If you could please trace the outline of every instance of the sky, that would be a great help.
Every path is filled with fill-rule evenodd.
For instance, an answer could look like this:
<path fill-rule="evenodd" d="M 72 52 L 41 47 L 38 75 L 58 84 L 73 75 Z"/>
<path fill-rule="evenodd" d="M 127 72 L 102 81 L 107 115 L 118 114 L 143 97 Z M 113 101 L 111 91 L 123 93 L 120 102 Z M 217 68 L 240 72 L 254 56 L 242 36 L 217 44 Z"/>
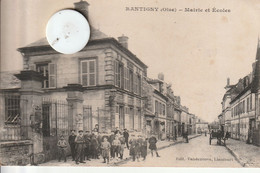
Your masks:
<path fill-rule="evenodd" d="M 89 5 L 89 16 L 90 24 L 99 29 L 109 36 L 117 38 L 123 34 L 129 37 L 129 49 L 148 66 L 148 76 L 152 78 L 157 78 L 158 73 L 164 73 L 165 81 L 171 83 L 175 95 L 180 96 L 182 105 L 187 106 L 190 112 L 209 122 L 216 120 L 221 111 L 221 103 L 225 88 L 227 77 L 231 78 L 231 85 L 252 71 L 252 64 L 255 59 L 258 37 L 260 29 L 260 2 L 255 0 L 165 0 L 88 0 Z M 22 57 L 16 49 L 27 45 L 44 37 L 45 37 L 45 28 L 49 18 L 56 12 L 62 9 L 69 8 L 73 8 L 73 3 L 80 0 L 1 0 L 1 59 L 0 63 L 1 71 L 14 71 L 22 69 Z M 230 13 L 222 12 L 175 12 L 125 11 L 126 7 L 153 7 L 173 9 L 200 8 L 204 10 L 208 8 L 229 9 Z"/>

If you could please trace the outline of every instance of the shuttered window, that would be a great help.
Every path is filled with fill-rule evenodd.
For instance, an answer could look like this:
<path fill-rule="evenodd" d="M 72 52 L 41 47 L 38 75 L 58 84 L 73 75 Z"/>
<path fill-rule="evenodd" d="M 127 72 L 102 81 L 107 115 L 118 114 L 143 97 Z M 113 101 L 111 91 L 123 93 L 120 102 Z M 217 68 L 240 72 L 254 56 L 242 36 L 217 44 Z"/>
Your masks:
<path fill-rule="evenodd" d="M 124 89 L 125 76 L 124 71 L 125 71 L 124 68 L 123 64 L 116 60 L 115 62 L 114 60 L 114 64 L 115 78 L 115 85 L 123 89 Z"/>
<path fill-rule="evenodd" d="M 49 88 L 55 88 L 56 86 L 56 64 L 54 64 L 50 63 L 49 66 Z"/>
<path fill-rule="evenodd" d="M 124 86 L 125 90 L 129 90 L 128 91 L 130 90 L 129 79 L 129 69 L 128 68 L 124 68 Z"/>
<path fill-rule="evenodd" d="M 94 60 L 83 60 L 85 61 L 81 61 L 81 84 L 84 86 L 95 86 L 96 84 L 96 61 Z"/>
<path fill-rule="evenodd" d="M 137 94 L 141 95 L 141 77 L 139 74 L 137 77 Z"/>
<path fill-rule="evenodd" d="M 129 91 L 133 92 L 134 85 L 134 81 L 133 72 L 131 69 L 129 72 Z"/>
<path fill-rule="evenodd" d="M 115 77 L 115 85 L 118 86 L 120 85 L 120 80 L 119 67 L 119 62 L 118 61 L 114 61 L 114 65 Z"/>
<path fill-rule="evenodd" d="M 137 87 L 138 89 L 137 82 L 137 75 L 135 73 L 133 76 L 134 85 L 133 83 L 134 87 L 134 93 L 137 93 Z"/>
<path fill-rule="evenodd" d="M 52 63 L 46 63 L 48 64 L 43 63 L 45 64 L 37 64 L 36 66 L 34 65 L 30 65 L 30 70 L 34 70 L 36 67 L 36 71 L 43 75 L 44 76 L 44 80 L 42 82 L 42 88 L 56 88 L 57 78 L 57 68 L 56 64 Z"/>

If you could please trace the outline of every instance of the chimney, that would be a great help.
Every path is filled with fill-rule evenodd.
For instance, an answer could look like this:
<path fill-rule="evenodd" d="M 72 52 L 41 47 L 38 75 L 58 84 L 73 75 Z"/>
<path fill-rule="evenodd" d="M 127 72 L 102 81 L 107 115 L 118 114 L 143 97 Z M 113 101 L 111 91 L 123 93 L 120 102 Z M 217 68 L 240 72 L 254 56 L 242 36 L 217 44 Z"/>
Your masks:
<path fill-rule="evenodd" d="M 230 87 L 230 78 L 227 78 L 227 83 L 225 87 L 224 87 L 227 91 Z"/>
<path fill-rule="evenodd" d="M 227 86 L 230 86 L 230 78 L 227 78 Z"/>
<path fill-rule="evenodd" d="M 83 0 L 79 1 L 81 2 L 75 2 L 74 4 L 74 8 L 79 12 L 85 17 L 86 17 L 87 21 L 88 19 L 88 9 L 89 3 Z"/>
<path fill-rule="evenodd" d="M 158 79 L 164 81 L 164 74 L 163 73 L 159 73 L 158 75 Z"/>
<path fill-rule="evenodd" d="M 127 49 L 128 49 L 128 37 L 123 35 L 119 37 L 118 36 L 118 41 L 121 45 Z"/>

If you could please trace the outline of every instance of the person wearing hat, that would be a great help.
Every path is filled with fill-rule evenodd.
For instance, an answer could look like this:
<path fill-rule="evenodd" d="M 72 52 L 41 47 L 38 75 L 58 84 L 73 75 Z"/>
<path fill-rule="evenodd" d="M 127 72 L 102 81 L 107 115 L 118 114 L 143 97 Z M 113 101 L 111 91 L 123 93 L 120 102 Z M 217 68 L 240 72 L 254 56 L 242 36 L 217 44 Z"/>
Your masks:
<path fill-rule="evenodd" d="M 115 156 L 115 150 L 112 144 L 115 138 L 114 130 L 113 132 L 112 130 L 108 140 L 109 141 L 111 146 L 110 149 L 110 155 L 113 159 Z"/>
<path fill-rule="evenodd" d="M 148 138 L 146 138 L 142 141 L 141 148 L 141 155 L 143 158 L 143 160 L 145 160 L 147 155 L 147 146 Z"/>
<path fill-rule="evenodd" d="M 79 164 L 79 162 L 82 163 L 87 163 L 83 161 L 84 157 L 84 150 L 85 142 L 83 134 L 83 130 L 79 130 L 79 134 L 78 135 L 75 139 L 76 147 L 76 164 Z"/>
<path fill-rule="evenodd" d="M 133 161 L 135 161 L 137 153 L 138 144 L 136 139 L 135 134 L 131 134 L 131 139 L 129 141 L 130 147 L 129 151 L 129 155 L 132 156 Z"/>
<path fill-rule="evenodd" d="M 116 127 L 114 133 L 115 135 L 120 134 L 120 131 L 118 127 Z"/>
<path fill-rule="evenodd" d="M 59 163 L 62 157 L 64 158 L 64 162 L 66 162 L 66 152 L 67 144 L 66 140 L 65 140 L 63 135 L 61 135 L 59 140 L 57 144 L 59 152 L 59 153 L 58 159 Z"/>
<path fill-rule="evenodd" d="M 142 136 L 142 135 L 139 134 L 137 140 L 137 150 L 136 148 L 137 154 L 136 153 L 137 158 L 138 162 L 139 160 L 139 159 L 141 156 L 142 149 L 142 145 L 144 140 Z"/>
<path fill-rule="evenodd" d="M 91 141 L 91 151 L 92 159 L 99 159 L 98 152 L 99 144 L 97 138 L 95 134 L 92 134 Z"/>
<path fill-rule="evenodd" d="M 149 138 L 149 149 L 151 150 L 151 154 L 153 157 L 153 151 L 157 152 L 156 153 L 156 156 L 159 157 L 160 157 L 157 151 L 157 145 L 156 147 L 157 140 L 154 134 Z"/>
<path fill-rule="evenodd" d="M 125 142 L 128 149 L 129 149 L 129 143 L 128 142 L 129 138 L 129 134 L 126 128 L 125 128 L 123 133 L 124 139 L 125 137 Z"/>
<path fill-rule="evenodd" d="M 118 159 L 118 155 L 121 153 L 119 153 L 120 151 L 121 143 L 118 137 L 118 135 L 116 135 L 115 138 L 112 143 L 112 146 L 114 150 L 114 156 L 117 160 Z"/>
<path fill-rule="evenodd" d="M 101 144 L 102 156 L 104 160 L 105 161 L 103 162 L 108 164 L 109 163 L 110 155 L 110 148 L 111 146 L 107 139 L 109 138 L 105 137 L 104 136 L 103 141 Z"/>
<path fill-rule="evenodd" d="M 119 135 L 119 139 L 121 144 L 120 147 L 119 153 L 121 161 L 123 158 L 125 144 L 125 139 L 123 135 Z"/>
<path fill-rule="evenodd" d="M 85 131 L 84 138 L 85 142 L 84 155 L 84 160 L 87 160 L 92 161 L 90 160 L 91 154 L 91 136 L 89 131 Z"/>
<path fill-rule="evenodd" d="M 76 146 L 75 142 L 76 134 L 75 135 L 75 130 L 71 130 L 71 135 L 69 137 L 68 142 L 69 140 L 70 150 L 71 148 L 72 161 L 75 161 L 76 152 L 75 149 L 75 144 Z"/>

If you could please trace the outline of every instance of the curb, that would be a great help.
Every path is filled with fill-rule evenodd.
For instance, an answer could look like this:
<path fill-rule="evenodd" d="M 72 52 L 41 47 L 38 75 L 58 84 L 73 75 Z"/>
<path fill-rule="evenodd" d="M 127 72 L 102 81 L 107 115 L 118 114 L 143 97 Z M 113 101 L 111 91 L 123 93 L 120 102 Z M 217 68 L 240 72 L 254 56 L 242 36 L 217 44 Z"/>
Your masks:
<path fill-rule="evenodd" d="M 127 159 L 119 161 L 119 162 L 114 163 L 108 166 L 118 166 L 131 160 L 132 160 L 132 157 L 131 156 L 127 158 Z M 179 140 L 181 141 L 177 141 L 171 144 L 164 146 L 161 147 L 157 149 L 158 151 L 172 146 L 182 143 L 184 143 L 183 140 Z M 201 134 L 200 134 L 193 136 L 188 139 L 190 140 L 197 137 L 201 136 Z M 151 150 L 147 151 L 147 155 L 151 152 L 149 151 Z"/>
<path fill-rule="evenodd" d="M 228 151 L 235 159 L 242 167 L 248 167 L 248 164 L 243 161 L 239 158 L 238 154 L 237 154 L 230 148 L 226 145 L 225 146 L 225 147 Z"/>

